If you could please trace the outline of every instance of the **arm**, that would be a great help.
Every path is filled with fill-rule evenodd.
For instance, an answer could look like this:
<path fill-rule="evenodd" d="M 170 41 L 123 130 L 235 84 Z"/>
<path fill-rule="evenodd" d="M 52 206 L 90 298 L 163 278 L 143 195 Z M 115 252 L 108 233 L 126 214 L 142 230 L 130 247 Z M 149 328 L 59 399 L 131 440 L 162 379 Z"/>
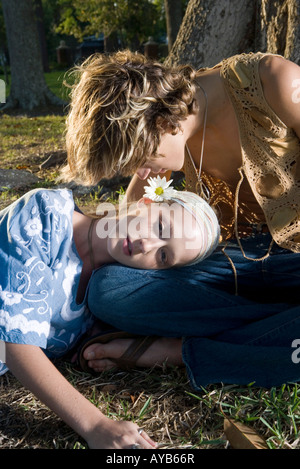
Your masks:
<path fill-rule="evenodd" d="M 103 415 L 97 408 L 74 388 L 59 372 L 39 347 L 29 345 L 6 343 L 6 363 L 10 370 L 24 386 L 32 392 L 72 428 L 88 442 L 90 448 L 113 449 L 129 448 L 134 444 L 139 444 L 144 448 L 152 448 L 156 446 L 145 433 L 138 434 L 136 425 L 130 422 L 116 422 Z"/>
<path fill-rule="evenodd" d="M 266 100 L 270 106 L 278 116 L 288 127 L 292 128 L 300 139 L 300 67 L 292 62 L 277 56 L 265 56 L 260 63 L 260 76 Z"/>

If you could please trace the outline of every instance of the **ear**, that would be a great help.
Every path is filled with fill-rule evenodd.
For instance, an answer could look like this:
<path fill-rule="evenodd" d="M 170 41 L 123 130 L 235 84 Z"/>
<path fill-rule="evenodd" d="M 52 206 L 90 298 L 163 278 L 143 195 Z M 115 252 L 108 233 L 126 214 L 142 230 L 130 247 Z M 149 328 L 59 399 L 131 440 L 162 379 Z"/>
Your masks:
<path fill-rule="evenodd" d="M 183 132 L 182 127 L 179 125 L 176 127 L 171 126 L 167 120 L 160 116 L 158 116 L 156 120 L 156 125 L 158 130 L 163 134 L 167 134 L 176 135 L 181 132 Z"/>
<path fill-rule="evenodd" d="M 137 205 L 138 207 L 144 204 L 144 205 L 148 205 L 154 202 L 149 198 L 145 197 L 142 197 L 137 203 Z"/>

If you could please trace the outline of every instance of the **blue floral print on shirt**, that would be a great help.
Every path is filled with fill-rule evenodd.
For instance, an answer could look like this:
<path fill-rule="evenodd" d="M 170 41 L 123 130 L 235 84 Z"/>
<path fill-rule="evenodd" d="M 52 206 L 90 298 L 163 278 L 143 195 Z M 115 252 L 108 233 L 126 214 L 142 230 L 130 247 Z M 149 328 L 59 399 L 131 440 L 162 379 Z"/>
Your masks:
<path fill-rule="evenodd" d="M 68 351 L 91 324 L 91 316 L 84 302 L 77 305 L 76 296 L 83 263 L 78 255 L 73 239 L 73 230 L 72 219 L 75 206 L 71 191 L 64 189 L 49 190 L 45 189 L 37 189 L 30 192 L 8 207 L 0 212 L 0 340 L 7 342 L 36 345 L 44 349 L 49 357 L 61 356 Z M 0 375 L 8 369 L 0 362 Z"/>

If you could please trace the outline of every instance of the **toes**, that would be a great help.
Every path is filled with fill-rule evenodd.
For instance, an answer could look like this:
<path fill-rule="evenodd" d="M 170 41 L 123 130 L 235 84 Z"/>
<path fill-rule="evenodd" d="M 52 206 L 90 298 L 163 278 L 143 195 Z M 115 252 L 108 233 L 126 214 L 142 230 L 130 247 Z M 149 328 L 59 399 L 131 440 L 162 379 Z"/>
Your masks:
<path fill-rule="evenodd" d="M 88 347 L 85 350 L 83 354 L 84 358 L 87 360 L 100 359 L 104 358 L 104 350 L 102 344 L 93 344 Z"/>
<path fill-rule="evenodd" d="M 89 360 L 87 365 L 95 371 L 98 372 L 106 371 L 116 367 L 115 363 L 114 363 L 108 359 L 103 359 L 99 360 Z"/>
<path fill-rule="evenodd" d="M 131 340 L 121 339 L 119 340 L 114 340 L 105 344 L 95 343 L 86 348 L 83 355 L 86 360 L 100 359 L 109 358 L 107 357 L 116 358 L 122 356 L 122 355 L 130 344 Z"/>

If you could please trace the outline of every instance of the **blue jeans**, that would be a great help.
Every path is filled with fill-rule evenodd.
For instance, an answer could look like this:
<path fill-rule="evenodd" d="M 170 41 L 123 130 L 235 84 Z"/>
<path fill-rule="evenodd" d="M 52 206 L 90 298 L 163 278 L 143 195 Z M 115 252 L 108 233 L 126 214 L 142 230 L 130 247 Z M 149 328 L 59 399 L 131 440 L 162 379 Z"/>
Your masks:
<path fill-rule="evenodd" d="M 182 353 L 191 384 L 195 389 L 214 383 L 254 384 L 265 387 L 277 386 L 283 383 L 300 381 L 300 364 L 291 359 L 293 353 L 292 342 L 300 337 L 300 303 L 299 299 L 300 279 L 300 255 L 291 252 L 274 245 L 268 258 L 258 261 L 246 260 L 236 242 L 232 242 L 225 250 L 235 267 L 235 273 L 227 256 L 219 249 L 208 259 L 197 265 L 179 269 L 148 271 L 128 268 L 117 264 L 103 267 L 95 271 L 91 279 L 88 294 L 88 304 L 92 313 L 103 321 L 119 329 L 138 334 L 171 337 L 183 337 Z M 261 257 L 266 253 L 271 240 L 268 233 L 242 240 L 246 255 L 253 258 Z"/>

